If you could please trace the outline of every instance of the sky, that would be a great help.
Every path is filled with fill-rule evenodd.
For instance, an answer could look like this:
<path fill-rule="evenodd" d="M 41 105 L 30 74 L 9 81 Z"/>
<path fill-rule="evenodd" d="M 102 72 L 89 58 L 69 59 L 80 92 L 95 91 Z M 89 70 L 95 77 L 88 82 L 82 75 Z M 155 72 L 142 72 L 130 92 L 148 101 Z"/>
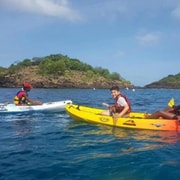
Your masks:
<path fill-rule="evenodd" d="M 180 0 L 153 0 L 149 1 L 141 0 L 0 0 L 0 66 L 7 67 L 18 62 L 35 57 L 44 57 L 53 54 L 59 54 L 66 55 L 71 58 L 75 58 L 94 67 L 101 67 L 109 70 L 110 73 L 116 72 L 122 77 L 137 86 L 143 86 L 159 80 L 170 75 L 177 75 L 180 71 Z"/>

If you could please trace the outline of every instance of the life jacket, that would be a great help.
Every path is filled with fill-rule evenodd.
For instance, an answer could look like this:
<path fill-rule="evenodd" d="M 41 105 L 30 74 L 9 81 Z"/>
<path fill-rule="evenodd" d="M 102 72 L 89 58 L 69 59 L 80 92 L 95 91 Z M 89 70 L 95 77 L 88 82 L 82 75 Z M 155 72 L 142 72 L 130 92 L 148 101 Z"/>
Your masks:
<path fill-rule="evenodd" d="M 26 100 L 25 96 L 28 96 L 27 92 L 22 90 L 18 92 L 14 98 L 14 104 L 17 105 L 28 104 L 27 99 Z"/>
<path fill-rule="evenodd" d="M 125 113 L 128 114 L 131 112 L 131 104 L 129 100 L 125 95 L 121 94 L 120 94 L 117 96 L 116 97 L 114 100 L 115 108 L 117 113 L 120 113 L 124 108 L 124 106 L 120 106 L 117 102 L 118 102 L 119 97 L 123 97 L 127 103 L 129 107 L 129 110 Z"/>

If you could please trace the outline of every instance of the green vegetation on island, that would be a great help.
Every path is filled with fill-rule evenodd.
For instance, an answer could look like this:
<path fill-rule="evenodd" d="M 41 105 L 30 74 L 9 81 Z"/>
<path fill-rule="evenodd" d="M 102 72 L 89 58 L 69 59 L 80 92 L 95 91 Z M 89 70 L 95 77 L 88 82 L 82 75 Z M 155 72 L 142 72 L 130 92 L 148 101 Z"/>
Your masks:
<path fill-rule="evenodd" d="M 145 86 L 145 88 L 170 88 L 179 89 L 180 87 L 180 73 L 179 73 L 175 75 L 169 75 L 166 77 L 158 81 L 152 83 Z"/>
<path fill-rule="evenodd" d="M 22 61 L 11 65 L 7 68 L 0 67 L 0 87 L 16 87 L 21 85 L 23 81 L 29 81 L 35 85 L 35 87 L 60 87 L 91 88 L 95 87 L 100 88 L 108 88 L 113 84 L 117 84 L 121 87 L 131 86 L 131 82 L 126 80 L 120 76 L 117 72 L 110 73 L 108 69 L 105 69 L 101 67 L 92 67 L 91 65 L 84 63 L 77 59 L 70 58 L 66 56 L 59 54 L 50 55 L 45 57 L 35 57 L 31 59 L 25 59 Z"/>
<path fill-rule="evenodd" d="M 114 72 L 110 74 L 109 70 L 101 67 L 94 67 L 79 60 L 60 54 L 54 54 L 44 57 L 35 57 L 31 59 L 24 59 L 23 61 L 17 62 L 9 66 L 8 68 L 0 67 L 0 87 L 17 87 L 21 86 L 24 81 L 28 81 L 32 83 L 34 87 L 45 88 L 108 88 L 113 85 L 116 84 L 120 86 L 120 88 L 130 87 L 134 86 L 134 87 L 138 88 L 134 85 L 132 85 L 130 81 L 126 80 L 118 73 Z M 174 75 L 170 75 L 160 80 L 144 86 L 144 88 L 169 88 L 180 89 L 180 73 Z"/>

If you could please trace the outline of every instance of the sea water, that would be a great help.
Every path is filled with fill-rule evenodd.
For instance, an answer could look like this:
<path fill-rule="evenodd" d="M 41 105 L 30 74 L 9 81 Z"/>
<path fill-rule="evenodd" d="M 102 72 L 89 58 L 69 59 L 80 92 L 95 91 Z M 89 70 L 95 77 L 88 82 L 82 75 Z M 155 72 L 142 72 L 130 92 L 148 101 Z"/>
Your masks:
<path fill-rule="evenodd" d="M 65 111 L 58 113 L 41 113 L 14 115 L 0 115 L 0 179 L 18 179 L 32 180 L 36 179 L 79 180 L 146 180 L 158 180 L 162 179 L 175 180 L 180 180 L 180 136 L 177 132 L 142 130 L 136 130 L 119 128 L 73 120 Z M 34 89 L 29 93 L 29 97 L 40 100 L 44 102 L 65 100 L 70 99 L 76 104 L 104 108 L 101 102 L 113 103 L 109 89 Z M 134 91 L 130 90 L 121 90 L 122 93 L 127 95 L 131 102 L 133 111 L 150 112 L 165 108 L 172 97 L 174 98 L 176 104 L 180 104 L 180 90 L 166 89 L 137 89 Z M 0 88 L 1 93 L 0 102 L 12 101 L 18 89 Z"/>

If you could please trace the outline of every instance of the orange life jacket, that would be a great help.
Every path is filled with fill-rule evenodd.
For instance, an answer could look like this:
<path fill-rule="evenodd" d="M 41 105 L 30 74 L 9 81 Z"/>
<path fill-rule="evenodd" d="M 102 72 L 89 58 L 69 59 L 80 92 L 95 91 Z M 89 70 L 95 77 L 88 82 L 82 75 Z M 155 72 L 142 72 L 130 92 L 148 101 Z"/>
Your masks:
<path fill-rule="evenodd" d="M 27 92 L 25 91 L 19 91 L 14 98 L 14 104 L 17 105 L 28 104 L 28 103 L 25 97 L 28 96 Z"/>

